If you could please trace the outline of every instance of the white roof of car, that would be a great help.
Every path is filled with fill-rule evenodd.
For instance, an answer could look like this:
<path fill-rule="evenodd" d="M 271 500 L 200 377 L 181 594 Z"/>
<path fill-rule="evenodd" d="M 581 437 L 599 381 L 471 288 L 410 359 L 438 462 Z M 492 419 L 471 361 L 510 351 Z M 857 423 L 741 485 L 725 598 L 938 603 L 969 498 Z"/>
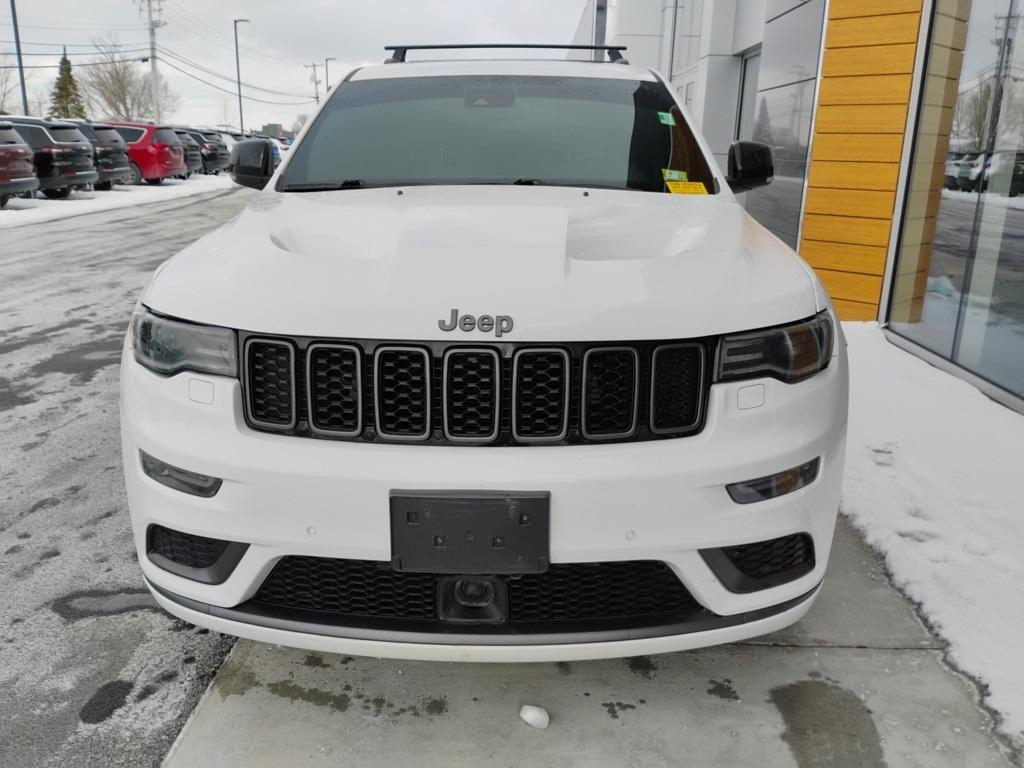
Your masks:
<path fill-rule="evenodd" d="M 617 63 L 568 60 L 509 59 L 505 60 L 487 60 L 414 61 L 366 66 L 356 71 L 349 79 L 353 81 L 374 79 L 466 75 L 519 75 L 577 77 L 654 81 L 655 77 L 650 70 L 639 66 L 625 65 Z"/>

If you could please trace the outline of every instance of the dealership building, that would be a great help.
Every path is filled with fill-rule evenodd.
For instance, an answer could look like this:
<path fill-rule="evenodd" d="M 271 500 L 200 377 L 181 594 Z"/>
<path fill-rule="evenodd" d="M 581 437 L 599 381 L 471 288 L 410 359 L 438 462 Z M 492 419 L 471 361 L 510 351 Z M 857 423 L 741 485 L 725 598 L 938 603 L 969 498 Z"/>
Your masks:
<path fill-rule="evenodd" d="M 627 46 L 628 61 L 663 72 L 725 169 L 729 145 L 736 140 L 760 141 L 773 147 L 776 175 L 772 185 L 746 194 L 743 204 L 756 219 L 794 248 L 816 269 L 844 320 L 879 320 L 892 342 L 968 380 L 995 399 L 1024 412 L 1024 26 L 1019 0 L 588 0 L 575 41 Z"/>

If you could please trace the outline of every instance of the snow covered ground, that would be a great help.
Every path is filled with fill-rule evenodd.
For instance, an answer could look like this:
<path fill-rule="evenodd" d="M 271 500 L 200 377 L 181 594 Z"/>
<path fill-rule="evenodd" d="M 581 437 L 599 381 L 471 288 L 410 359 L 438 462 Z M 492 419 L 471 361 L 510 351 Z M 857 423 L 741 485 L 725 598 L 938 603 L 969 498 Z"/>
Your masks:
<path fill-rule="evenodd" d="M 170 200 L 228 189 L 235 185 L 227 174 L 206 176 L 200 174 L 187 180 L 169 179 L 156 186 L 145 184 L 140 186 L 116 185 L 109 191 L 90 191 L 72 192 L 71 197 L 61 200 L 50 200 L 37 193 L 34 199 L 13 198 L 0 213 L 0 229 L 54 220 L 89 213 Z"/>
<path fill-rule="evenodd" d="M 891 345 L 874 323 L 845 323 L 851 370 L 850 428 L 842 509 L 872 545 L 882 551 L 895 583 L 917 602 L 938 632 L 949 642 L 952 661 L 989 686 L 989 704 L 1003 715 L 1002 729 L 1019 745 L 1024 745 L 1024 559 L 1024 417 L 992 401 L 970 385 Z"/>

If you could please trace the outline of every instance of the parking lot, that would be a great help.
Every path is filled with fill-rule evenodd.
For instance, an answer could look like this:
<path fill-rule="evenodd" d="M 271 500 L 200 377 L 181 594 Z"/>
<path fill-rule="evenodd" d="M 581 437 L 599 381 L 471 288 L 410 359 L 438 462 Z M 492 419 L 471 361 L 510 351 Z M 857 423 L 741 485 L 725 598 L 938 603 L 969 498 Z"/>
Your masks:
<path fill-rule="evenodd" d="M 222 667 L 234 640 L 185 625 L 156 610 L 137 570 L 123 493 L 117 427 L 118 355 L 131 308 L 153 269 L 175 251 L 234 215 L 253 194 L 237 190 L 9 230 L 0 257 L 0 477 L 3 483 L 0 538 L 4 559 L 0 587 L 8 597 L 0 648 L 0 766 L 158 766 L 177 738 L 169 766 L 298 765 L 480 765 L 710 765 L 749 764 L 753 754 L 766 766 L 1011 766 L 1019 759 L 993 731 L 993 716 L 980 705 L 978 686 L 947 666 L 944 645 L 919 619 L 915 607 L 892 587 L 880 561 L 842 520 L 824 592 L 806 620 L 784 633 L 743 644 L 688 653 L 618 661 L 525 665 L 430 664 L 333 657 L 240 641 Z M 522 703 L 543 706 L 552 716 L 547 731 L 532 730 L 516 716 Z"/>

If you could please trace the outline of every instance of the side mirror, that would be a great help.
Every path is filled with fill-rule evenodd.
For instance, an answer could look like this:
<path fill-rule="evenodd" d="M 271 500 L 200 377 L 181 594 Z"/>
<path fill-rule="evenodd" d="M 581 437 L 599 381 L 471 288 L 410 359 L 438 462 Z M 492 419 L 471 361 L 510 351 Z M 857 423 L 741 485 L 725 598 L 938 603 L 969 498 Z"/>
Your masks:
<path fill-rule="evenodd" d="M 774 175 L 774 164 L 771 147 L 757 142 L 737 141 L 730 146 L 728 157 L 728 170 L 727 181 L 733 191 L 738 192 L 746 191 L 771 183 Z"/>
<path fill-rule="evenodd" d="M 275 166 L 270 140 L 257 138 L 240 141 L 233 146 L 231 152 L 231 171 L 233 180 L 240 185 L 262 190 L 273 174 Z"/>

